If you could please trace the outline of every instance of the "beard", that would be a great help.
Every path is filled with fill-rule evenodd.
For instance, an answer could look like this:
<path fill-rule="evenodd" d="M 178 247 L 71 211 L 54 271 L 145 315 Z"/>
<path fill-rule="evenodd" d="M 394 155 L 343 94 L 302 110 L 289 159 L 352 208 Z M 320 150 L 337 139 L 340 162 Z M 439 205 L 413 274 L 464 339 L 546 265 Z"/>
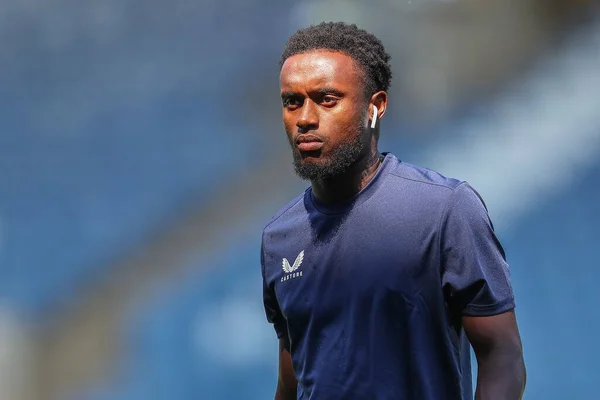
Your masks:
<path fill-rule="evenodd" d="M 301 179 L 306 180 L 315 181 L 332 179 L 348 170 L 360 157 L 363 151 L 364 147 L 363 141 L 361 140 L 363 128 L 359 127 L 354 131 L 350 141 L 339 145 L 327 158 L 320 158 L 314 161 L 308 161 L 302 158 L 294 148 L 293 142 L 292 144 L 293 162 L 295 172 Z"/>

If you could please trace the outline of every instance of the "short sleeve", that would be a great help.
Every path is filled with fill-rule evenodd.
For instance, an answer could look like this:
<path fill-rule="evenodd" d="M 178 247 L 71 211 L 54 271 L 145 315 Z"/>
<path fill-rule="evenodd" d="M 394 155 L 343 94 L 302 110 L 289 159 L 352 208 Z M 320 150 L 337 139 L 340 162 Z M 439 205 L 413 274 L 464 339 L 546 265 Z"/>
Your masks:
<path fill-rule="evenodd" d="M 279 339 L 287 337 L 287 326 L 286 321 L 280 309 L 273 287 L 268 284 L 265 273 L 264 244 L 261 244 L 261 266 L 263 285 L 263 300 L 267 321 L 273 325 Z"/>
<path fill-rule="evenodd" d="M 441 227 L 441 253 L 442 283 L 446 301 L 452 312 L 458 315 L 475 316 L 489 316 L 499 314 L 515 307 L 513 292 L 510 281 L 510 274 L 504 251 L 496 235 L 485 205 L 478 193 L 465 182 L 455 189 L 445 212 Z"/>

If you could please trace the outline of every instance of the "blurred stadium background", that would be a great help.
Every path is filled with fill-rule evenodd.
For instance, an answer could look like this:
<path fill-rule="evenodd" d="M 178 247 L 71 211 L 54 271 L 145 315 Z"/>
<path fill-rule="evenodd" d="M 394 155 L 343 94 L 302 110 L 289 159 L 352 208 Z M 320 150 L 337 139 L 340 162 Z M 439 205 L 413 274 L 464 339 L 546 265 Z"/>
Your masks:
<path fill-rule="evenodd" d="M 259 250 L 261 229 L 275 211 L 307 185 L 294 177 L 281 121 L 277 63 L 287 37 L 299 27 L 329 19 L 354 22 L 380 36 L 393 58 L 394 77 L 390 108 L 383 123 L 381 150 L 394 152 L 399 158 L 470 181 L 484 196 L 511 265 L 528 372 L 526 399 L 594 399 L 600 392 L 600 260 L 600 18 L 598 2 L 559 0 L 355 1 L 111 0 L 5 0 L 0 3 L 0 400 L 272 399 L 276 380 L 277 342 L 262 310 Z"/>

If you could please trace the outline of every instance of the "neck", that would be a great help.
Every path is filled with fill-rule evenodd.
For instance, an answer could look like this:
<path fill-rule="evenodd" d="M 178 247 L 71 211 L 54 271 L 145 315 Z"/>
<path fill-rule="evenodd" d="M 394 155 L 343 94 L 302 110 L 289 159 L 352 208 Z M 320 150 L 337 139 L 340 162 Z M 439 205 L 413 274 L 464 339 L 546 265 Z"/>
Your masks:
<path fill-rule="evenodd" d="M 333 178 L 321 180 L 311 181 L 313 194 L 319 201 L 325 204 L 330 204 L 341 203 L 349 200 L 363 189 L 373 178 L 377 172 L 382 162 L 378 148 L 373 148 L 363 157 L 358 160 L 346 171 Z"/>

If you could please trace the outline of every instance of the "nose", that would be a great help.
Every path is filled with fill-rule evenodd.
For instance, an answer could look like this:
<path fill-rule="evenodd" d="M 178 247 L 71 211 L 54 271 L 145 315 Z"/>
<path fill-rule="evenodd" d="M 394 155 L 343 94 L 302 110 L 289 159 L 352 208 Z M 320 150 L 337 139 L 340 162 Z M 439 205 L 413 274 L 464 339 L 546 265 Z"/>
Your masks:
<path fill-rule="evenodd" d="M 297 126 L 301 132 L 307 132 L 316 129 L 318 126 L 319 121 L 316 106 L 310 99 L 307 99 L 303 107 L 296 123 L 296 127 Z"/>

